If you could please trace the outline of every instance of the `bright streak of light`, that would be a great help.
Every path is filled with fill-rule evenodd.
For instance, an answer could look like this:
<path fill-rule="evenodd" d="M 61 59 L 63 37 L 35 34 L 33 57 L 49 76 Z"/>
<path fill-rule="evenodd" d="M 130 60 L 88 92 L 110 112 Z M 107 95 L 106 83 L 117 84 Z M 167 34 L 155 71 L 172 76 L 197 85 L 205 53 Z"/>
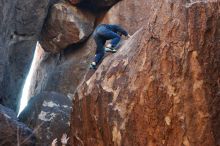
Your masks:
<path fill-rule="evenodd" d="M 18 114 L 19 117 L 19 115 L 24 109 L 27 105 L 29 98 L 30 93 L 30 89 L 32 81 L 32 80 L 34 73 L 35 69 L 36 71 L 37 55 L 38 50 L 39 46 L 39 43 L 37 42 L 34 54 L 33 60 L 31 66 L 31 67 L 28 74 L 26 79 L 25 82 L 24 86 L 22 90 L 22 94 L 20 102 L 20 106 Z"/>

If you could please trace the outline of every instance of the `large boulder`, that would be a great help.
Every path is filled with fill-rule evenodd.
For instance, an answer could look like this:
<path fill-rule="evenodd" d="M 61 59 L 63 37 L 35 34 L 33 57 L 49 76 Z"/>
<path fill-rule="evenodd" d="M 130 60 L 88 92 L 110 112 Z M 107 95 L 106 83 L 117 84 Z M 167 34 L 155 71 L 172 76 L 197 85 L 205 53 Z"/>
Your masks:
<path fill-rule="evenodd" d="M 220 71 L 220 30 L 219 26 L 220 22 L 220 2 L 211 0 L 191 2 L 184 0 L 171 1 L 157 0 L 152 0 L 151 8 L 144 12 L 152 14 L 147 23 L 126 42 L 118 52 L 104 59 L 102 63 L 93 75 L 86 78 L 78 88 L 73 100 L 73 109 L 71 123 L 71 141 L 72 145 L 95 145 L 104 146 L 108 145 L 127 146 L 133 145 L 146 146 L 162 145 L 173 146 L 215 146 L 220 145 L 219 123 L 220 117 L 219 111 L 220 109 L 219 81 Z"/>
<path fill-rule="evenodd" d="M 35 129 L 35 133 L 37 138 L 37 140 L 36 144 L 42 146 L 46 146 L 50 145 L 53 139 L 61 137 L 63 133 L 68 133 L 69 131 L 70 121 L 71 103 L 71 99 L 61 94 L 54 92 L 44 92 L 32 98 L 31 99 L 28 105 L 23 112 L 19 115 L 19 119 L 30 127 L 34 129 Z"/>
<path fill-rule="evenodd" d="M 10 107 L 15 110 L 17 109 L 17 105 L 22 89 L 23 84 L 29 69 L 38 37 L 40 33 L 46 16 L 50 5 L 57 0 L 14 0 L 10 1 L 0 0 L 0 19 L 1 17 L 0 26 L 0 90 L 0 102 L 6 106 Z"/>
<path fill-rule="evenodd" d="M 83 41 L 92 33 L 94 25 L 95 17 L 89 12 L 85 10 L 72 6 L 67 3 L 63 2 L 61 2 L 56 4 L 52 7 L 51 11 L 44 28 L 42 32 L 42 37 L 40 41 L 40 43 L 44 50 L 54 53 L 58 53 L 65 48 L 70 45 L 82 42 Z"/>
<path fill-rule="evenodd" d="M 24 146 L 34 146 L 35 144 L 35 137 L 33 131 L 24 124 L 18 121 L 17 117 L 14 111 L 1 105 L 0 106 L 0 145 L 3 146 L 17 146 L 15 145 Z"/>

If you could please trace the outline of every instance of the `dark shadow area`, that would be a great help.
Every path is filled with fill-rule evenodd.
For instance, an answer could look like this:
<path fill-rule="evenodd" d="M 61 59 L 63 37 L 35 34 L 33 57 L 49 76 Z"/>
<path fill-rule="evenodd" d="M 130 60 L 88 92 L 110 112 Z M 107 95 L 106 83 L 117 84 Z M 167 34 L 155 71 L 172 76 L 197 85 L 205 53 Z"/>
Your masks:
<path fill-rule="evenodd" d="M 93 3 L 84 1 L 85 2 L 82 2 L 76 5 L 78 8 L 82 9 L 89 10 L 94 13 L 99 13 L 103 11 L 105 11 L 111 8 L 111 6 L 99 8 L 96 8 L 98 7 L 94 4 Z"/>
<path fill-rule="evenodd" d="M 70 54 L 71 54 L 75 52 L 76 52 L 84 46 L 86 41 L 88 41 L 88 39 L 87 39 L 84 41 L 76 44 L 72 44 L 66 47 L 61 53 L 63 53 L 64 56 Z"/>

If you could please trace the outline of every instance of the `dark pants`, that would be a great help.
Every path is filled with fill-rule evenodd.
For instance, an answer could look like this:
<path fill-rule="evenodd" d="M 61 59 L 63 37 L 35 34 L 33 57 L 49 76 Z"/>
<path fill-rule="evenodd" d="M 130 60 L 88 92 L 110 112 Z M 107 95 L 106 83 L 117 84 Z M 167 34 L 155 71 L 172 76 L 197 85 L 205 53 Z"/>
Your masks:
<path fill-rule="evenodd" d="M 108 29 L 103 26 L 101 26 L 97 28 L 94 33 L 94 38 L 97 46 L 96 53 L 94 60 L 94 63 L 95 61 L 97 65 L 102 59 L 105 53 L 105 49 L 104 46 L 106 42 L 106 40 L 112 40 L 111 43 L 112 47 L 116 47 L 120 41 L 121 39 L 120 35 L 119 35 L 116 33 Z"/>

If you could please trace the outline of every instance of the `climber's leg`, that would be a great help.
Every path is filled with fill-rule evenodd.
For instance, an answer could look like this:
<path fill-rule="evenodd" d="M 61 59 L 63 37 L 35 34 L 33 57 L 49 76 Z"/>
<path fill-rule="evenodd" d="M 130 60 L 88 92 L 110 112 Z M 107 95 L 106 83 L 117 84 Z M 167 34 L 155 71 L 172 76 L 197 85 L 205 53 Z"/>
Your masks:
<path fill-rule="evenodd" d="M 100 63 L 100 62 L 102 59 L 105 53 L 104 46 L 104 45 L 106 41 L 103 39 L 97 36 L 94 38 L 97 46 L 96 50 L 96 54 L 93 61 L 90 66 L 90 68 L 91 68 L 95 69 L 97 64 Z"/>
<path fill-rule="evenodd" d="M 103 26 L 102 26 L 97 29 L 97 33 L 100 37 L 105 39 L 106 40 L 112 40 L 111 43 L 111 48 L 113 48 L 117 46 L 121 39 L 120 35 L 119 35 L 116 33 Z"/>
<path fill-rule="evenodd" d="M 121 38 L 118 34 L 118 36 L 113 39 L 112 39 L 111 44 L 112 46 L 110 47 L 115 48 L 116 48 L 119 43 L 121 39 Z"/>
<path fill-rule="evenodd" d="M 112 40 L 111 43 L 111 48 L 115 48 L 117 46 L 121 39 L 120 35 L 119 35 L 116 33 L 110 30 L 106 29 L 103 33 L 104 38 L 106 38 L 108 40 L 112 39 L 110 40 Z"/>

